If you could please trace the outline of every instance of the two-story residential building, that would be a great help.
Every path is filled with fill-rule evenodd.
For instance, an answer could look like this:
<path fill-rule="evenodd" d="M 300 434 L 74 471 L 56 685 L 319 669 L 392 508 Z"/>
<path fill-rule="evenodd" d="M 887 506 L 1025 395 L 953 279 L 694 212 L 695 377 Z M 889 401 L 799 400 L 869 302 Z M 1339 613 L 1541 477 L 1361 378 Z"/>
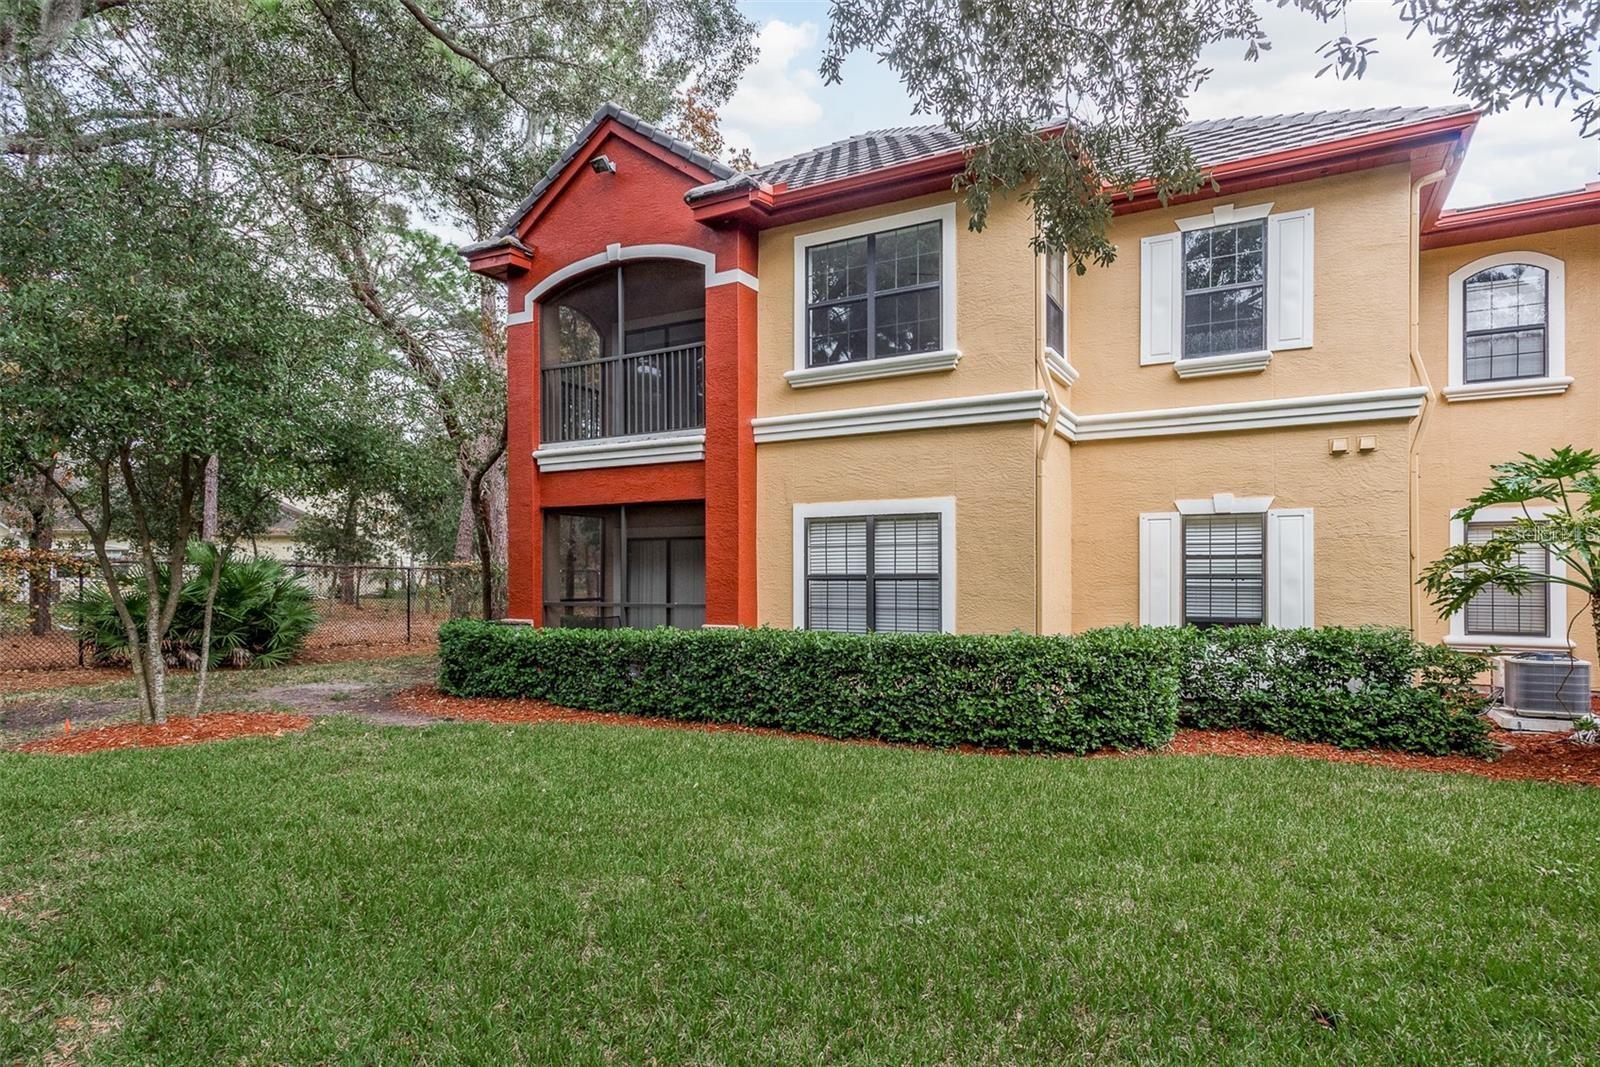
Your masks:
<path fill-rule="evenodd" d="M 602 109 L 494 239 L 464 250 L 474 270 L 505 281 L 509 303 L 510 615 L 546 625 L 766 625 L 856 630 L 1067 632 L 1116 623 L 1390 624 L 1462 645 L 1565 649 L 1574 604 L 1557 584 L 1515 597 L 1493 589 L 1455 620 L 1438 620 L 1414 580 L 1454 539 L 1484 534 L 1449 517 L 1488 480 L 1490 463 L 1561 444 L 1600 445 L 1600 188 L 1463 211 L 1441 211 L 1478 116 L 1470 108 L 1398 108 L 1192 122 L 1184 131 L 1218 188 L 1165 205 L 1144 188 L 1116 204 L 1114 265 L 1077 276 L 1033 250 L 1027 205 L 1001 200 L 977 233 L 950 182 L 966 166 L 963 145 L 940 126 L 875 131 L 740 174 L 611 105 Z M 1590 627 L 1570 627 L 1579 655 L 1594 657 Z"/>

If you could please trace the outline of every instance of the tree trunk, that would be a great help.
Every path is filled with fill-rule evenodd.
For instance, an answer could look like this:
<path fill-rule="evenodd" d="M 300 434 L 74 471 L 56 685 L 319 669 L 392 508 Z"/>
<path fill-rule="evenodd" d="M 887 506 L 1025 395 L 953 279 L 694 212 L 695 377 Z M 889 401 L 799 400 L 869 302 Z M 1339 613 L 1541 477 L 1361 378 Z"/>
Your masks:
<path fill-rule="evenodd" d="M 148 625 L 145 645 L 146 657 L 146 682 L 150 693 L 151 723 L 164 724 L 167 720 L 167 705 L 165 688 L 166 676 L 166 663 L 160 641 L 148 632 Z M 147 620 L 154 613 L 147 612 Z"/>
<path fill-rule="evenodd" d="M 1596 647 L 1600 650 L 1600 596 L 1591 591 L 1589 603 L 1592 623 L 1596 640 Z"/>
<path fill-rule="evenodd" d="M 359 525 L 358 521 L 359 515 L 357 494 L 353 489 L 347 498 L 343 521 L 342 542 L 340 556 L 346 565 L 339 571 L 339 602 L 350 606 L 356 603 L 357 595 L 357 572 L 351 564 L 358 562 L 355 558 L 357 554 L 355 550 Z"/>
<path fill-rule="evenodd" d="M 214 613 L 214 605 L 224 563 L 225 552 L 213 543 L 214 558 L 204 607 L 202 635 L 196 692 L 193 713 L 198 715 L 202 710 L 208 676 Z"/>
<path fill-rule="evenodd" d="M 141 699 L 141 722 L 154 722 L 157 712 L 138 627 L 123 595 L 120 581 L 110 560 L 107 544 L 111 522 L 111 457 L 103 456 L 90 468 L 97 474 L 94 483 L 98 489 L 99 509 L 95 522 L 91 522 L 88 513 L 57 479 L 54 465 L 39 468 L 40 475 L 70 508 L 76 521 L 88 534 L 111 602 L 123 630 Z"/>
<path fill-rule="evenodd" d="M 458 517 L 458 526 L 454 554 L 456 561 L 468 561 L 474 558 L 474 529 L 476 521 L 470 479 L 471 471 L 463 471 L 464 485 Z"/>
<path fill-rule="evenodd" d="M 30 631 L 34 636 L 47 636 L 53 628 L 52 610 L 58 583 L 53 566 L 39 567 L 31 563 L 28 572 Z M 28 537 L 29 553 L 46 554 L 53 548 L 53 522 L 49 501 L 46 496 L 40 505 L 32 510 L 32 525 Z M 36 561 L 39 555 L 33 555 Z"/>
<path fill-rule="evenodd" d="M 219 462 L 217 454 L 211 454 L 205 464 L 201 539 L 209 543 L 214 543 L 217 537 L 218 515 Z"/>
<path fill-rule="evenodd" d="M 500 435 L 493 448 L 478 467 L 473 471 L 468 483 L 468 491 L 476 520 L 478 558 L 480 577 L 482 619 L 492 619 L 499 616 L 496 608 L 494 554 L 491 538 L 491 525 L 490 512 L 484 482 L 504 454 L 508 436 L 508 425 L 502 422 Z"/>

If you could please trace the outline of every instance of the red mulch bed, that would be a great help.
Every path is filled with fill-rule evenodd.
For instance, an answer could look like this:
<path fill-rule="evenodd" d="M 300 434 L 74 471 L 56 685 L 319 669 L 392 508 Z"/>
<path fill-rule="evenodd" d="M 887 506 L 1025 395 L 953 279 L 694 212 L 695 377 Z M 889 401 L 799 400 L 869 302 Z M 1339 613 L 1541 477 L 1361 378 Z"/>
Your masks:
<path fill-rule="evenodd" d="M 160 725 L 128 723 L 40 739 L 18 746 L 18 752 L 62 755 L 77 755 L 113 749 L 173 746 L 225 740 L 248 736 L 277 736 L 309 727 L 312 720 L 306 716 L 268 712 L 212 713 L 197 716 L 177 716 Z"/>
<path fill-rule="evenodd" d="M 1510 747 L 1493 760 L 1485 761 L 1463 756 L 1431 756 L 1372 750 L 1344 750 L 1331 745 L 1291 741 L 1281 737 L 1247 731 L 1214 731 L 1182 730 L 1165 752 L 1184 755 L 1246 756 L 1287 756 L 1336 762 L 1361 763 L 1400 769 L 1472 774 L 1498 780 L 1531 780 L 1600 786 L 1600 746 L 1573 744 L 1563 735 L 1521 733 L 1495 730 L 1490 735 L 1498 745 Z"/>
<path fill-rule="evenodd" d="M 1181 730 L 1170 745 L 1158 753 L 1104 753 L 1109 756 L 1140 755 L 1279 756 L 1374 765 L 1397 769 L 1468 774 L 1500 780 L 1530 780 L 1600 786 L 1600 746 L 1574 745 L 1561 736 L 1492 731 L 1493 741 L 1506 748 L 1497 759 L 1486 761 L 1463 756 L 1430 756 L 1384 751 L 1350 751 L 1326 744 L 1298 742 L 1273 735 L 1241 730 L 1217 731 Z M 686 723 L 674 720 L 576 710 L 537 700 L 453 698 L 428 685 L 397 693 L 394 705 L 409 712 L 443 718 L 504 724 L 541 724 L 545 723 L 623 725 L 756 735 L 797 737 L 839 743 L 884 745 L 875 741 L 840 742 L 836 739 L 728 724 Z M 989 752 L 964 746 L 960 751 Z"/>

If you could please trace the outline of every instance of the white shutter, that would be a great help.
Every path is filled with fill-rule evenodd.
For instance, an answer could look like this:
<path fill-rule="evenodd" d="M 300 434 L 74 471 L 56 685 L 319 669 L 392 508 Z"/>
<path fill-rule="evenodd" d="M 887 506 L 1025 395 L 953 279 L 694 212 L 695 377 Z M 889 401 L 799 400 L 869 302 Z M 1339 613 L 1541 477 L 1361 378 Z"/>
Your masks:
<path fill-rule="evenodd" d="M 1267 624 L 1279 628 L 1311 627 L 1315 624 L 1314 605 L 1314 545 L 1312 509 L 1281 509 L 1269 511 L 1267 554 L 1268 585 Z"/>
<path fill-rule="evenodd" d="M 1140 569 L 1139 574 L 1140 607 L 1139 618 L 1140 625 L 1164 626 L 1181 624 L 1181 596 L 1182 566 L 1181 551 L 1182 517 L 1179 513 L 1141 513 L 1139 531 Z"/>
<path fill-rule="evenodd" d="M 1176 232 L 1141 239 L 1140 362 L 1144 365 L 1176 362 L 1181 346 L 1181 233 Z"/>
<path fill-rule="evenodd" d="M 1313 346 L 1314 282 L 1314 221 L 1312 208 L 1301 211 L 1270 215 L 1268 222 L 1268 348 L 1274 351 L 1305 348 Z"/>

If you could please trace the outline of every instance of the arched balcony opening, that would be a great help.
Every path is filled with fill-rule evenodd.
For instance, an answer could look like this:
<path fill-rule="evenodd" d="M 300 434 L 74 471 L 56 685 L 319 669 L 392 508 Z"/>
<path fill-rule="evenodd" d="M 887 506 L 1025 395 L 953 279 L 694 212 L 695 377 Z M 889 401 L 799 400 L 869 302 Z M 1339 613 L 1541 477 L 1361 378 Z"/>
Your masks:
<path fill-rule="evenodd" d="M 590 273 L 540 299 L 541 441 L 551 443 L 672 434 L 705 428 L 705 270 L 701 264 L 666 260 L 640 260 Z"/>

